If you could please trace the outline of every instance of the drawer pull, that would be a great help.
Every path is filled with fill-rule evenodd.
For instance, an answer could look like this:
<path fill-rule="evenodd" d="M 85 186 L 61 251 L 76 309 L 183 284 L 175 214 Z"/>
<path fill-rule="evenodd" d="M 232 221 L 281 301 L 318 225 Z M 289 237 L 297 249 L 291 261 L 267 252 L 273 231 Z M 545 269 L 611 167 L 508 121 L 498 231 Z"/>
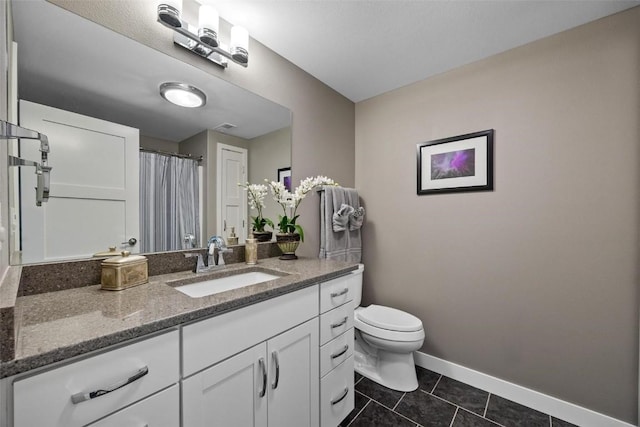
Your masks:
<path fill-rule="evenodd" d="M 343 355 L 347 352 L 349 348 L 348 344 L 343 347 L 343 348 L 340 352 L 333 354 L 331 354 L 331 358 L 334 359 L 335 359 Z"/>
<path fill-rule="evenodd" d="M 349 289 L 347 288 L 345 288 L 339 292 L 334 292 L 330 294 L 330 297 L 333 298 L 347 294 Z"/>
<path fill-rule="evenodd" d="M 83 392 L 77 393 L 71 396 L 71 400 L 73 404 L 77 404 L 85 401 L 93 399 L 112 392 L 128 385 L 143 377 L 148 374 L 149 370 L 147 365 L 139 370 L 132 376 L 128 378 L 108 386 L 104 389 L 100 389 L 90 392 Z"/>
<path fill-rule="evenodd" d="M 340 322 L 333 324 L 330 325 L 332 329 L 334 329 L 343 326 L 347 323 L 348 318 L 346 315 Z"/>
<path fill-rule="evenodd" d="M 277 350 L 272 352 L 272 357 L 274 361 L 275 365 L 276 372 L 274 381 L 272 384 L 272 389 L 276 389 L 278 385 L 279 381 L 279 363 Z"/>
<path fill-rule="evenodd" d="M 259 368 L 261 369 L 262 373 L 262 388 L 257 395 L 261 398 L 265 396 L 267 387 L 267 372 L 265 364 L 264 358 L 260 358 L 259 361 Z"/>
<path fill-rule="evenodd" d="M 347 397 L 349 390 L 348 386 L 347 388 L 346 386 L 340 397 L 330 401 L 331 405 L 335 405 L 343 400 Z"/>

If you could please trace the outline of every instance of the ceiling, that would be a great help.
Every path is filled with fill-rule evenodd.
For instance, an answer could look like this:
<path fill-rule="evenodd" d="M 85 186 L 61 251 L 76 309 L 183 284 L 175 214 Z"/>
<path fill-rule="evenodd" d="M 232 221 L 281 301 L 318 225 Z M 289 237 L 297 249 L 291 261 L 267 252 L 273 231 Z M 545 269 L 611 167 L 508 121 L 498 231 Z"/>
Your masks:
<path fill-rule="evenodd" d="M 215 5 L 221 17 L 234 24 L 245 26 L 252 37 L 353 101 L 357 102 L 455 68 L 638 5 L 640 1 L 606 0 L 502 0 L 498 1 L 376 0 L 201 0 L 201 2 Z"/>

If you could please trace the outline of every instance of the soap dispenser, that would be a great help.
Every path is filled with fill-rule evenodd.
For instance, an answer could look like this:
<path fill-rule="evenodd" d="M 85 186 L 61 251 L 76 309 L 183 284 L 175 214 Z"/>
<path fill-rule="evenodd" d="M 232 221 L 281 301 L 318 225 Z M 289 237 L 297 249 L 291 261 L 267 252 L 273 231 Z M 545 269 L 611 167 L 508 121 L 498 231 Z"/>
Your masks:
<path fill-rule="evenodd" d="M 257 238 L 256 240 L 251 232 L 246 240 L 245 245 L 245 260 L 246 264 L 251 265 L 255 265 L 257 262 Z"/>
<path fill-rule="evenodd" d="M 235 233 L 235 227 L 231 227 L 231 231 L 228 237 L 227 238 L 227 242 L 229 246 L 237 245 L 238 243 L 238 238 Z"/>

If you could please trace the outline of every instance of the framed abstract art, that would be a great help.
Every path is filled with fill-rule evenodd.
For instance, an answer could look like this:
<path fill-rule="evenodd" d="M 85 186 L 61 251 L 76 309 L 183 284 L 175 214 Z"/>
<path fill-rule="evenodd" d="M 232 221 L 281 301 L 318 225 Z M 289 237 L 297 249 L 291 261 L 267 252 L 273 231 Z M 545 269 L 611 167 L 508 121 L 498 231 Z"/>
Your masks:
<path fill-rule="evenodd" d="M 417 194 L 421 195 L 456 192 L 493 191 L 493 153 L 494 129 L 483 131 L 441 139 L 426 142 L 417 145 Z"/>

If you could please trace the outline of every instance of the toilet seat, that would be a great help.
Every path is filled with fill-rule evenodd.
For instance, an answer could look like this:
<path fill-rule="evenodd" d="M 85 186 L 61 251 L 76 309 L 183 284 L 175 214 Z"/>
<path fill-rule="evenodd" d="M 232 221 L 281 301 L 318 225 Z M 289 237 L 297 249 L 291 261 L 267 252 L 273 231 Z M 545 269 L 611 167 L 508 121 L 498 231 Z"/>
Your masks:
<path fill-rule="evenodd" d="M 423 326 L 420 319 L 408 313 L 394 308 L 373 304 L 358 311 L 359 318 L 364 322 L 372 326 L 388 330 L 402 332 L 412 332 L 421 330 Z"/>
<path fill-rule="evenodd" d="M 372 305 L 365 308 L 359 307 L 355 310 L 354 321 L 354 326 L 362 332 L 381 339 L 392 341 L 410 342 L 423 340 L 425 336 L 424 330 L 421 321 L 416 317 L 400 310 L 395 309 L 383 306 Z"/>

